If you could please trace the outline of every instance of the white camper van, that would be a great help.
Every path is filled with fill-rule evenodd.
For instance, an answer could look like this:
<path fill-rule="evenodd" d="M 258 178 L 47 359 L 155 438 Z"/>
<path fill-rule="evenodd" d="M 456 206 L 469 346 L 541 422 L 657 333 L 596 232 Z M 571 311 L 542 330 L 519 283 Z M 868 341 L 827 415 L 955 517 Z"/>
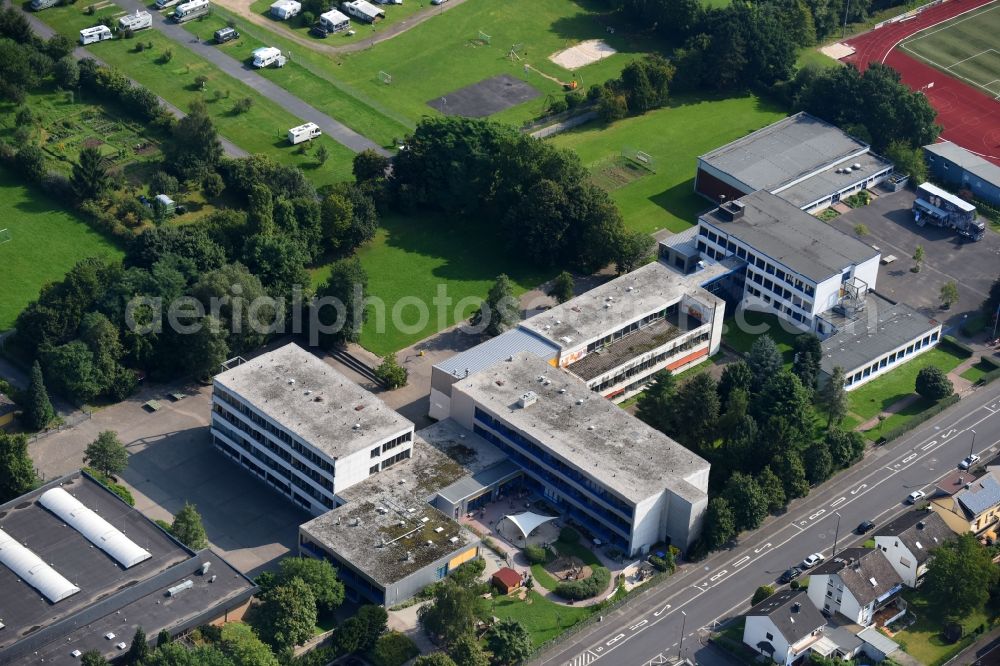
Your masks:
<path fill-rule="evenodd" d="M 98 25 L 80 30 L 80 44 L 85 45 L 97 42 L 113 39 L 113 35 L 110 29 L 106 26 L 102 25 Z"/>
<path fill-rule="evenodd" d="M 301 10 L 301 3 L 295 0 L 278 0 L 270 5 L 269 14 L 274 18 L 280 20 L 287 20 L 299 14 Z"/>
<path fill-rule="evenodd" d="M 322 135 L 321 129 L 314 123 L 309 122 L 288 130 L 288 139 L 291 144 L 294 145 L 307 141 L 309 141 Z"/>
<path fill-rule="evenodd" d="M 264 68 L 273 66 L 278 67 L 282 67 L 287 63 L 287 58 L 283 56 L 280 50 L 274 47 L 261 47 L 252 51 L 252 65 L 256 68 Z"/>
<path fill-rule="evenodd" d="M 129 30 L 133 32 L 151 27 L 152 23 L 152 17 L 150 13 L 146 11 L 141 11 L 137 10 L 134 14 L 130 14 L 119 18 L 118 24 L 121 30 Z"/>
<path fill-rule="evenodd" d="M 350 19 L 344 14 L 335 8 L 320 15 L 318 22 L 321 27 L 328 33 L 336 33 L 348 29 L 350 25 Z"/>
<path fill-rule="evenodd" d="M 192 0 L 178 6 L 172 16 L 173 20 L 178 23 L 182 23 L 208 14 L 211 8 L 209 0 Z"/>

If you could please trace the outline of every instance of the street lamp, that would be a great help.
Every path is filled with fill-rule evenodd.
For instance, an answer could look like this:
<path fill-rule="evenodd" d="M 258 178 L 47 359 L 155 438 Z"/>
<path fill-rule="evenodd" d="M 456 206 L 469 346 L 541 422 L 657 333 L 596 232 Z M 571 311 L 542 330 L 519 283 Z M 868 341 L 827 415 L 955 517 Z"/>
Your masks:
<path fill-rule="evenodd" d="M 836 550 L 839 537 L 839 530 L 841 518 L 841 514 L 839 512 L 835 512 L 838 518 L 836 527 L 835 532 L 835 536 L 831 558 L 836 557 Z"/>
<path fill-rule="evenodd" d="M 973 454 L 974 452 L 974 446 L 976 435 L 976 431 L 973 429 L 969 430 L 972 434 L 972 440 L 970 446 L 970 459 Z"/>
<path fill-rule="evenodd" d="M 850 0 L 848 0 L 846 4 L 845 10 L 843 30 L 843 38 L 846 38 L 847 23 L 850 4 Z"/>
<path fill-rule="evenodd" d="M 992 338 L 996 340 L 997 334 L 997 324 L 1000 323 L 1000 305 L 999 303 L 997 309 L 994 315 L 994 326 Z"/>
<path fill-rule="evenodd" d="M 684 636 L 686 625 L 686 612 L 681 609 L 682 619 L 682 627 L 680 639 L 679 644 L 678 655 L 678 659 L 680 659 L 682 655 L 683 644 Z"/>

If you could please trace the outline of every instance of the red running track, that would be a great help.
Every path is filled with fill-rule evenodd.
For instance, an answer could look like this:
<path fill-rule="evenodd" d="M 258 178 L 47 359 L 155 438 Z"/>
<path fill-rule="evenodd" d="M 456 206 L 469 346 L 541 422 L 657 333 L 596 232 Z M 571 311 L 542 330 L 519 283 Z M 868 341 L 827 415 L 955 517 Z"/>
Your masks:
<path fill-rule="evenodd" d="M 892 23 L 847 41 L 848 45 L 855 49 L 855 53 L 843 59 L 863 71 L 870 62 L 884 62 L 900 72 L 903 81 L 913 90 L 922 90 L 938 113 L 937 122 L 943 126 L 942 137 L 983 156 L 1000 167 L 1000 102 L 972 87 L 896 49 L 897 44 L 916 32 L 997 0 L 953 0 L 924 10 L 913 19 Z M 929 82 L 934 84 L 932 88 L 924 88 Z"/>

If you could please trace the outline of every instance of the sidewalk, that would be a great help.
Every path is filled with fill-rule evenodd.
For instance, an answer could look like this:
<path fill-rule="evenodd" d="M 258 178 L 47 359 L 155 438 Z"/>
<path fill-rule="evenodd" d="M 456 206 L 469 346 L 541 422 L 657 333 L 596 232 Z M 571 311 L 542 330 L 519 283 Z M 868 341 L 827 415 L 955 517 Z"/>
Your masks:
<path fill-rule="evenodd" d="M 984 634 L 975 642 L 946 663 L 947 666 L 988 666 L 1000 663 L 1000 626 Z"/>

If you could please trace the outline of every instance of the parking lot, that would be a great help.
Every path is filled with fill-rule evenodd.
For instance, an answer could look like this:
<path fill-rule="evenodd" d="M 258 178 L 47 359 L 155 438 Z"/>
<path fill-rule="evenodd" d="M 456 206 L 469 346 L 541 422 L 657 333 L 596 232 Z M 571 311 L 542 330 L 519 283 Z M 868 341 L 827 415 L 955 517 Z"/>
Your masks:
<path fill-rule="evenodd" d="M 831 224 L 842 231 L 853 235 L 856 224 L 865 224 L 871 233 L 861 240 L 879 248 L 883 256 L 896 255 L 897 261 L 880 267 L 876 289 L 880 294 L 918 309 L 928 315 L 945 321 L 950 325 L 960 324 L 963 315 L 978 310 L 998 272 L 1000 265 L 1000 235 L 989 230 L 981 241 L 975 242 L 963 238 L 953 231 L 930 226 L 916 227 L 910 207 L 916 195 L 912 191 L 904 190 L 893 194 L 882 194 L 868 206 L 852 210 L 836 218 Z M 939 295 L 941 286 L 948 281 L 955 281 L 959 287 L 960 302 L 947 311 L 941 309 Z M 925 259 L 920 273 L 910 272 L 914 264 L 912 257 L 918 244 L 925 249 Z"/>

